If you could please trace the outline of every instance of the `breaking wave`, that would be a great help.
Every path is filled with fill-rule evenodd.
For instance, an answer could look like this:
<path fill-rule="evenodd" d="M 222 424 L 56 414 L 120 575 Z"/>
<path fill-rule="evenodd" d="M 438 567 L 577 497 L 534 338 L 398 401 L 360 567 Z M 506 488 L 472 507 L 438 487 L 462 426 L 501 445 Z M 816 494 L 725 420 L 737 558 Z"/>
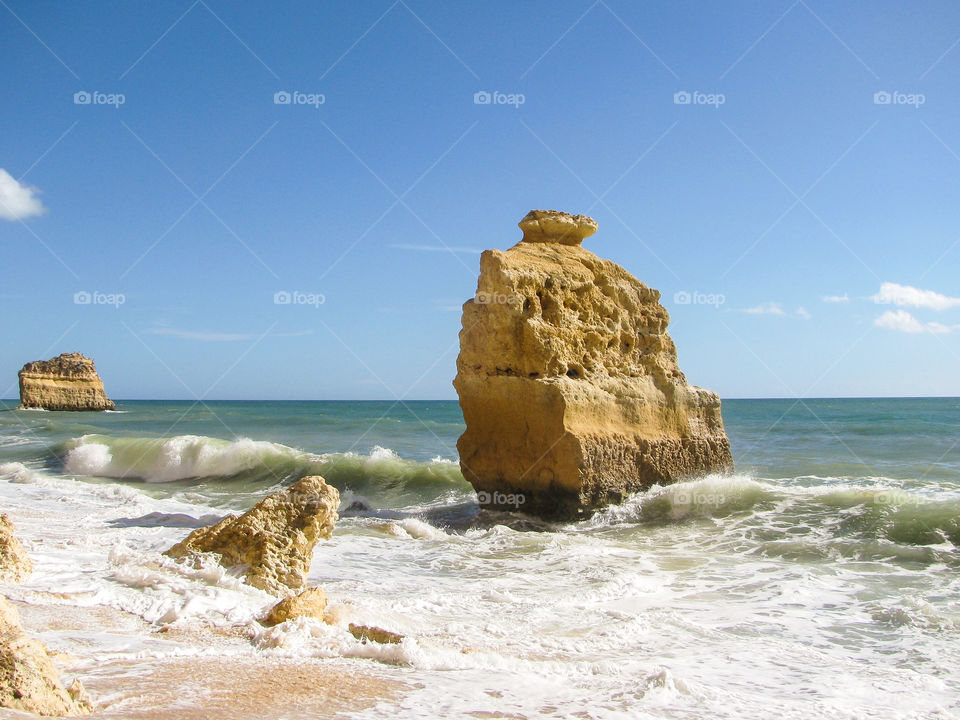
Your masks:
<path fill-rule="evenodd" d="M 960 491 L 927 487 L 924 491 L 903 486 L 903 482 L 883 477 L 846 478 L 795 478 L 776 480 L 762 480 L 739 474 L 709 476 L 705 478 L 651 489 L 633 496 L 622 505 L 608 507 L 578 526 L 583 529 L 634 524 L 649 525 L 667 525 L 682 521 L 702 520 L 716 522 L 728 517 L 754 518 L 742 526 L 758 539 L 765 535 L 772 541 L 790 536 L 802 544 L 805 537 L 812 542 L 840 540 L 853 541 L 877 540 L 892 544 L 934 546 L 950 549 L 960 548 Z M 876 550 L 881 556 L 886 549 L 879 546 Z"/>
<path fill-rule="evenodd" d="M 318 474 L 340 489 L 364 494 L 371 493 L 411 494 L 417 497 L 438 495 L 454 490 L 470 490 L 456 463 L 437 458 L 430 462 L 419 462 L 402 458 L 388 448 L 374 447 L 368 455 L 349 453 L 312 454 L 277 443 L 247 439 L 229 441 L 204 436 L 188 435 L 165 438 L 134 438 L 99 435 L 85 435 L 67 442 L 56 454 L 62 458 L 62 473 L 69 475 L 145 481 L 152 484 L 182 481 L 241 480 L 264 485 L 273 485 L 311 474 Z"/>

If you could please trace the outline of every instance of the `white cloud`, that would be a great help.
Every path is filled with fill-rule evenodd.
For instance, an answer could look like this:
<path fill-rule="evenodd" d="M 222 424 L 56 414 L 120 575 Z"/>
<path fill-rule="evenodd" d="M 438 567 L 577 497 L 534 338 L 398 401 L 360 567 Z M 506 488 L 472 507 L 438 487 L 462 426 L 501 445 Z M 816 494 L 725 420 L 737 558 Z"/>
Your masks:
<path fill-rule="evenodd" d="M 143 331 L 148 334 L 173 336 L 181 339 L 208 342 L 228 342 L 244 340 L 255 340 L 261 337 L 261 334 L 253 333 L 222 333 L 202 331 L 194 331 L 175 328 L 162 327 L 160 328 L 150 328 Z M 312 334 L 314 330 L 305 330 L 296 332 L 284 333 L 269 333 L 266 337 L 297 337 Z"/>
<path fill-rule="evenodd" d="M 810 320 L 812 317 L 811 313 L 801 306 L 797 308 L 796 313 L 797 316 L 805 320 Z"/>
<path fill-rule="evenodd" d="M 881 285 L 880 292 L 870 297 L 877 304 L 891 304 L 903 307 L 926 308 L 940 311 L 960 306 L 960 298 L 951 297 L 929 290 L 925 290 L 895 283 L 886 282 Z M 889 313 L 885 313 L 883 318 Z"/>
<path fill-rule="evenodd" d="M 45 210 L 37 195 L 37 189 L 20 183 L 4 169 L 0 167 L 0 218 L 13 221 L 23 219 L 42 214 Z"/>
<path fill-rule="evenodd" d="M 782 307 L 779 303 L 772 302 L 768 302 L 743 310 L 744 313 L 759 315 L 771 315 L 784 316 L 786 314 Z"/>
<path fill-rule="evenodd" d="M 830 303 L 846 303 L 850 301 L 850 299 L 847 293 L 845 293 L 841 296 L 823 296 L 823 302 Z"/>
<path fill-rule="evenodd" d="M 876 318 L 874 322 L 875 326 L 907 333 L 916 334 L 924 333 L 945 334 L 952 332 L 954 328 L 936 322 L 922 323 L 910 313 L 902 309 L 894 311 L 888 311 Z"/>

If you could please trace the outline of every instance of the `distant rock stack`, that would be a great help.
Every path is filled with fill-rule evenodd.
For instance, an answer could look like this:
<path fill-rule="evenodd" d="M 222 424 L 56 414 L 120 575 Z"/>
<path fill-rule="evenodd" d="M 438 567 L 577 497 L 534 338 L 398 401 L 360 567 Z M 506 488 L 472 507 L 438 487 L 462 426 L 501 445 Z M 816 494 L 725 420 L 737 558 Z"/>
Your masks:
<path fill-rule="evenodd" d="M 659 303 L 660 293 L 643 284 L 618 265 L 581 248 L 581 241 L 596 232 L 598 223 L 586 216 L 540 210 L 530 212 L 520 223 L 523 240 L 507 251 L 487 250 L 482 255 L 477 295 L 464 304 L 455 385 L 467 426 L 458 443 L 462 473 L 476 490 L 481 507 L 518 511 L 553 519 L 575 519 L 650 487 L 733 467 L 717 394 L 688 384 L 678 365 L 675 346 L 666 330 L 670 316 Z"/>
<path fill-rule="evenodd" d="M 94 411 L 113 410 L 116 406 L 106 395 L 103 383 L 96 370 L 93 360 L 78 353 L 66 353 L 47 361 L 37 361 L 28 363 L 19 371 L 20 407 L 61 411 Z"/>

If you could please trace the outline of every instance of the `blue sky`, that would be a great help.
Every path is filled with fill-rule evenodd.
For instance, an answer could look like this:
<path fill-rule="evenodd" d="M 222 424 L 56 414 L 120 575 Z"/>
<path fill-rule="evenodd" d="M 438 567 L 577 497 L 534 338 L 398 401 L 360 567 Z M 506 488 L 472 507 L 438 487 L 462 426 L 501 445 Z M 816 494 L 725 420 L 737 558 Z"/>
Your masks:
<path fill-rule="evenodd" d="M 688 379 L 728 397 L 960 395 L 960 124 L 960 6 L 954 3 L 784 1 L 635 3 L 622 0 L 533 2 L 236 3 L 223 1 L 80 3 L 1 0 L 0 54 L 7 69 L 0 84 L 0 256 L 3 266 L 0 396 L 13 397 L 21 364 L 71 350 L 91 355 L 115 398 L 387 399 L 452 398 L 461 303 L 475 292 L 480 249 L 511 247 L 521 236 L 516 224 L 530 208 L 552 208 L 591 214 L 601 229 L 584 244 L 661 291 Z M 475 93 L 497 91 L 500 103 L 476 104 Z M 292 103 L 275 103 L 277 92 L 291 93 Z M 289 305 L 274 303 L 277 293 L 291 293 Z"/>

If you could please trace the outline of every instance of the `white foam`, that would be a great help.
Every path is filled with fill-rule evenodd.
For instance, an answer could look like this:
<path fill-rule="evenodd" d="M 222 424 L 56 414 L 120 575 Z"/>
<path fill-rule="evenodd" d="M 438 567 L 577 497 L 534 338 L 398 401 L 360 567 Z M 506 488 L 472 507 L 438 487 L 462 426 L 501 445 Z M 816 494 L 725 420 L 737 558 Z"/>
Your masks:
<path fill-rule="evenodd" d="M 109 477 L 108 471 L 113 459 L 108 446 L 103 444 L 94 443 L 80 445 L 68 452 L 64 466 L 64 471 L 69 474 L 92 476 L 102 476 Z"/>
<path fill-rule="evenodd" d="M 0 464 L 0 476 L 6 477 L 10 482 L 19 483 L 27 483 L 34 482 L 38 477 L 38 473 L 19 462 L 9 462 Z"/>
<path fill-rule="evenodd" d="M 958 626 L 946 579 L 956 562 L 942 566 L 866 564 L 858 560 L 783 559 L 767 552 L 764 536 L 818 542 L 822 526 L 790 526 L 776 506 L 804 503 L 816 494 L 742 476 L 714 477 L 642 493 L 586 522 L 547 532 L 521 531 L 504 525 L 448 533 L 422 518 L 342 517 L 332 538 L 317 547 L 309 584 L 323 586 L 335 611 L 335 625 L 302 618 L 267 629 L 255 621 L 275 600 L 206 558 L 195 564 L 175 561 L 161 553 L 188 533 L 190 528 L 122 523 L 148 514 L 219 515 L 223 511 L 193 494 L 158 500 L 124 484 L 83 482 L 54 476 L 23 463 L 4 463 L 0 469 L 0 506 L 11 514 L 36 566 L 32 578 L 13 592 L 32 593 L 31 602 L 116 608 L 158 625 L 228 627 L 249 637 L 249 655 L 366 659 L 384 675 L 420 685 L 392 706 L 367 711 L 359 716 L 462 717 L 485 712 L 494 716 L 561 717 L 581 711 L 596 719 L 687 717 L 766 718 L 775 697 L 779 714 L 793 718 L 949 715 L 957 694 Z M 182 644 L 162 644 L 145 632 L 122 649 L 115 636 L 84 638 L 89 656 L 145 652 L 158 656 L 187 652 Z M 223 462 L 215 442 L 208 457 L 186 445 L 172 445 L 149 463 L 154 470 L 188 462 Z M 382 645 L 357 640 L 346 628 L 351 621 L 404 634 L 402 643 Z M 80 454 L 77 462 L 114 464 L 125 448 L 92 441 L 77 446 L 106 445 L 111 457 Z M 389 533 L 370 532 L 375 522 L 390 527 Z M 882 600 L 864 604 L 864 589 Z M 835 519 L 841 519 L 849 504 L 839 503 Z"/>
<path fill-rule="evenodd" d="M 403 520 L 379 523 L 375 527 L 380 531 L 397 538 L 445 541 L 455 539 L 442 530 L 433 526 L 426 522 L 417 518 L 407 518 Z"/>
<path fill-rule="evenodd" d="M 391 449 L 379 446 L 374 446 L 369 455 L 369 461 L 395 460 L 400 459 L 398 454 Z"/>

